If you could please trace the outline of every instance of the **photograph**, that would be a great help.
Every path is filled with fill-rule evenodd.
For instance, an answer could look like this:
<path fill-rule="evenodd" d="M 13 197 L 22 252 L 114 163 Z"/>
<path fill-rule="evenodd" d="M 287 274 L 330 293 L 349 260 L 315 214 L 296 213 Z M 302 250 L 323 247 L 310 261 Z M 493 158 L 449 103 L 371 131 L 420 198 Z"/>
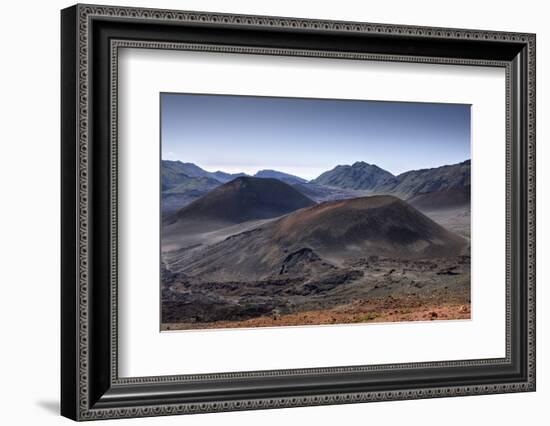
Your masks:
<path fill-rule="evenodd" d="M 495 412 L 500 425 L 541 417 L 540 366 L 537 360 L 537 326 L 549 321 L 537 321 L 536 264 L 547 252 L 538 252 L 536 218 L 545 181 L 537 181 L 536 110 L 538 64 L 537 49 L 548 34 L 542 15 L 525 6 L 495 14 L 495 7 L 471 13 L 472 7 L 454 8 L 451 19 L 436 7 L 417 7 L 408 15 L 398 8 L 375 4 L 346 11 L 338 4 L 331 10 L 209 6 L 204 10 L 163 9 L 163 4 L 124 6 L 86 4 L 64 5 L 53 26 L 45 9 L 34 26 L 55 42 L 51 53 L 40 42 L 31 60 L 60 58 L 50 69 L 57 84 L 41 84 L 36 99 L 60 103 L 60 108 L 39 108 L 42 125 L 29 126 L 28 106 L 13 78 L 14 104 L 25 108 L 10 140 L 21 140 L 22 131 L 38 129 L 34 151 L 49 173 L 21 173 L 21 161 L 13 161 L 13 176 L 29 176 L 29 184 L 8 184 L 30 204 L 13 203 L 15 215 L 53 205 L 52 215 L 14 227 L 13 252 L 22 263 L 13 279 L 29 279 L 26 269 L 56 270 L 61 292 L 42 285 L 30 324 L 7 328 L 17 333 L 47 323 L 42 306 L 61 310 L 51 321 L 58 337 L 39 331 L 23 350 L 33 355 L 43 342 L 57 342 L 49 357 L 37 364 L 49 377 L 36 373 L 36 408 L 79 421 L 156 417 L 180 415 L 245 416 L 267 423 L 274 409 L 320 406 L 339 420 L 349 404 L 369 403 L 368 412 L 387 422 L 399 404 L 405 411 L 398 418 L 409 425 L 425 423 L 427 399 L 440 419 L 467 400 L 466 413 Z M 36 262 L 29 262 L 28 241 L 49 247 L 57 237 L 60 250 L 37 250 Z M 15 318 L 21 318 L 18 294 L 8 297 Z M 15 418 L 33 413 L 22 402 L 13 409 Z M 21 188 L 34 188 L 39 175 L 42 189 L 31 196 Z M 29 382 L 14 376 L 10 389 Z M 21 239 L 21 229 L 40 228 Z M 505 400 L 525 401 L 525 405 L 501 404 Z M 49 147 L 58 134 L 61 147 Z M 523 8 L 535 18 L 520 17 Z M 41 230 L 58 234 L 41 238 Z"/>
<path fill-rule="evenodd" d="M 212 329 L 471 319 L 470 255 L 470 156 L 471 132 L 470 105 L 405 102 L 172 93 L 160 93 L 161 194 L 161 251 L 160 256 L 161 298 L 161 330 Z"/>

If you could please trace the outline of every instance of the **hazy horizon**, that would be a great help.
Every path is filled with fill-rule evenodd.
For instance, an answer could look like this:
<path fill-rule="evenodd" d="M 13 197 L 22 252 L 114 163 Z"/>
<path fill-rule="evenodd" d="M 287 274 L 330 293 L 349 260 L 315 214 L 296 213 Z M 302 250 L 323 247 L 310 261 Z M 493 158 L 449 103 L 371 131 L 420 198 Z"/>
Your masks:
<path fill-rule="evenodd" d="M 190 161 L 186 161 L 179 159 L 173 159 L 161 158 L 162 161 L 178 161 L 182 163 L 191 163 L 210 173 L 220 172 L 231 173 L 229 174 L 244 173 L 253 177 L 257 173 L 263 170 L 271 170 L 286 173 L 309 181 L 317 178 L 321 174 L 327 171 L 332 170 L 338 166 L 344 166 L 346 165 L 351 166 L 353 164 L 339 164 L 329 168 L 313 178 L 309 178 L 289 172 L 285 170 L 273 168 L 273 167 L 255 170 L 251 172 L 247 172 L 243 170 L 230 171 L 223 169 L 210 169 L 194 162 Z M 472 159 L 466 157 L 465 159 L 456 163 L 443 164 L 434 167 L 439 167 L 461 163 Z M 370 163 L 369 164 L 378 166 L 382 169 L 387 171 L 393 174 L 393 173 L 382 166 L 378 164 Z M 410 171 L 419 170 L 421 169 L 409 169 L 411 170 L 406 170 L 400 173 L 402 173 Z M 356 162 L 363 162 L 368 163 L 368 161 L 359 160 Z M 394 174 L 394 176 L 398 176 L 400 174 Z"/>
<path fill-rule="evenodd" d="M 396 175 L 406 171 L 437 167 L 448 164 L 455 164 L 470 159 L 470 105 L 374 101 L 264 97 L 250 96 L 179 94 L 161 93 L 161 159 L 193 163 L 206 170 L 254 175 L 259 170 L 276 170 L 310 180 L 339 165 L 350 165 L 358 161 L 374 164 Z"/>

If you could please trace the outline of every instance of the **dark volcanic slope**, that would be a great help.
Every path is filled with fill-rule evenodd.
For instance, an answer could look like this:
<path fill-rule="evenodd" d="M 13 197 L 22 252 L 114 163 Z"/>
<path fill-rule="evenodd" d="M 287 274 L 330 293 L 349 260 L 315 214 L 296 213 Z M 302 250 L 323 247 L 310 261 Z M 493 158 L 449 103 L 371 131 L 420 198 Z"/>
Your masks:
<path fill-rule="evenodd" d="M 300 274 L 299 270 L 309 264 L 323 271 L 343 262 L 372 255 L 380 255 L 395 258 L 414 258 L 455 256 L 461 253 L 467 244 L 464 239 L 446 230 L 405 202 L 393 196 L 374 196 L 322 203 L 306 209 L 302 209 L 261 227 L 229 237 L 225 240 L 192 255 L 181 254 L 179 258 L 173 256 L 170 260 L 170 269 L 207 280 L 230 281 L 260 279 L 280 274 L 291 262 L 294 274 Z"/>
<path fill-rule="evenodd" d="M 241 223 L 249 220 L 264 219 L 280 216 L 302 208 L 311 206 L 316 203 L 302 194 L 289 185 L 276 179 L 267 178 L 240 177 L 213 190 L 204 196 L 177 212 L 175 219 L 181 221 L 191 221 L 195 222 L 206 221 L 216 221 L 230 224 Z"/>
<path fill-rule="evenodd" d="M 352 165 L 340 165 L 329 171 L 322 174 L 311 182 L 324 185 L 350 189 L 373 190 L 381 186 L 389 186 L 397 184 L 396 177 L 389 172 L 377 166 L 363 162 L 357 162 Z"/>
<path fill-rule="evenodd" d="M 447 231 L 404 201 L 392 196 L 371 196 L 326 203 L 286 216 L 275 223 L 273 237 L 285 245 L 298 243 L 312 246 L 321 251 L 334 253 L 347 252 L 353 253 L 357 246 L 363 252 L 367 251 L 371 254 L 381 254 L 388 252 L 393 255 L 414 256 L 426 254 L 437 255 L 436 251 L 446 254 L 447 250 L 454 252 L 460 239 Z"/>

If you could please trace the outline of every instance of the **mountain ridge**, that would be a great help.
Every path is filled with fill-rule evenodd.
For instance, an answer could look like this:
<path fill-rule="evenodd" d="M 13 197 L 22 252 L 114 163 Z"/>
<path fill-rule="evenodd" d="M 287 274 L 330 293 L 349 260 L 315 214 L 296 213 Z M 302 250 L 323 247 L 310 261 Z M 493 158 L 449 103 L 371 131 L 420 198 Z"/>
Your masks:
<path fill-rule="evenodd" d="M 462 162 L 449 165 L 445 165 L 433 168 L 429 168 L 404 172 L 397 176 L 399 183 L 391 188 L 392 192 L 407 198 L 420 194 L 436 192 L 469 188 L 471 184 L 471 162 L 469 159 Z"/>
<path fill-rule="evenodd" d="M 258 171 L 253 177 L 260 179 L 276 179 L 292 186 L 299 192 L 317 202 L 344 199 L 367 195 L 395 195 L 406 200 L 414 199 L 418 206 L 427 206 L 431 203 L 432 207 L 443 201 L 447 204 L 452 203 L 468 204 L 470 197 L 470 177 L 471 159 L 459 163 L 407 171 L 396 176 L 374 164 L 358 161 L 350 165 L 339 165 L 309 181 L 297 176 L 276 170 L 266 169 Z M 162 160 L 162 181 L 163 217 L 187 205 L 218 187 L 235 179 L 248 176 L 243 173 L 228 174 L 222 171 L 208 172 L 193 163 L 184 163 L 180 161 Z M 453 194 L 457 196 L 456 200 L 451 199 Z"/>
<path fill-rule="evenodd" d="M 171 177 L 169 174 L 183 174 L 190 178 L 207 177 L 217 180 L 221 183 L 225 183 L 235 178 L 245 175 L 244 173 L 238 173 L 232 174 L 221 171 L 209 172 L 205 170 L 193 163 L 187 162 L 183 162 L 179 160 L 161 160 L 161 174 L 163 179 Z"/>
<path fill-rule="evenodd" d="M 469 159 L 458 163 L 431 168 L 426 168 L 404 172 L 396 176 L 376 165 L 363 162 L 356 162 L 351 165 L 339 165 L 309 182 L 345 189 L 358 189 L 367 190 L 374 194 L 393 194 L 407 200 L 419 194 L 470 188 L 470 174 L 471 160 Z"/>
<path fill-rule="evenodd" d="M 300 184 L 307 183 L 307 180 L 297 176 L 276 170 L 270 169 L 264 169 L 260 170 L 254 174 L 254 177 L 263 178 L 273 178 L 278 179 L 286 183 L 291 184 Z"/>

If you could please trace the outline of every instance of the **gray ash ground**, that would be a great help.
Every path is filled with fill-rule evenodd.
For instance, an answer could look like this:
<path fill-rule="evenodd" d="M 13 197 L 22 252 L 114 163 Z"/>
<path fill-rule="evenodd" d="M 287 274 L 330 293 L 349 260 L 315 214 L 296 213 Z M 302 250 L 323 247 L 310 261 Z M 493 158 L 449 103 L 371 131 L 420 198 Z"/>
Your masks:
<path fill-rule="evenodd" d="M 302 312 L 335 310 L 343 306 L 353 306 L 373 300 L 414 300 L 415 306 L 451 303 L 470 307 L 470 256 L 464 256 L 409 260 L 375 256 L 353 259 L 338 267 L 327 264 L 322 273 L 318 273 L 313 277 L 309 274 L 286 274 L 282 265 L 280 274 L 256 281 L 220 282 L 203 280 L 180 273 L 172 273 L 164 267 L 162 273 L 162 324 L 180 324 L 180 328 L 205 328 L 210 324 L 218 322 L 239 322 L 261 317 L 273 319 L 275 326 L 277 318 Z M 307 263 L 314 265 L 322 260 L 306 250 L 298 259 L 285 259 L 288 263 L 300 261 L 300 270 L 308 272 Z"/>

